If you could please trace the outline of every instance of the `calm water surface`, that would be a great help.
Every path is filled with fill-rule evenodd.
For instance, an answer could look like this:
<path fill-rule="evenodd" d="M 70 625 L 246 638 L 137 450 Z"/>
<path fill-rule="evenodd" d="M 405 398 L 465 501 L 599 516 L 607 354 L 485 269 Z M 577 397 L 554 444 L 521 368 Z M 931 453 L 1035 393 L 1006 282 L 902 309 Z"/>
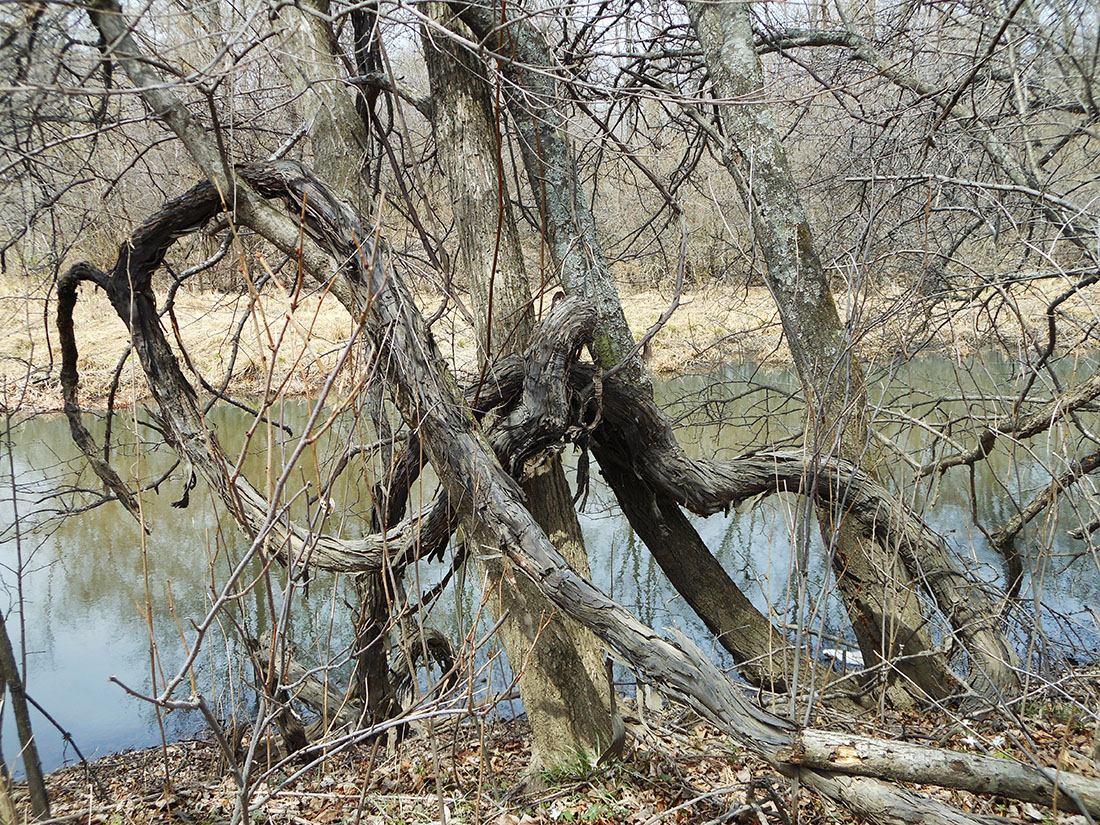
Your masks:
<path fill-rule="evenodd" d="M 7 445 L 3 449 L 0 525 L 13 524 L 17 506 L 21 529 L 0 544 L 0 601 L 13 641 L 26 660 L 29 694 L 57 719 L 89 757 L 161 741 L 198 732 L 203 726 L 198 716 L 177 712 L 158 718 L 151 706 L 126 694 L 111 677 L 144 694 L 177 672 L 193 634 L 191 622 L 205 616 L 214 592 L 247 545 L 216 513 L 200 483 L 187 510 L 169 506 L 183 490 L 179 471 L 143 499 L 143 514 L 152 531 L 146 536 L 118 505 L 106 505 L 60 521 L 56 509 L 88 501 L 79 491 L 57 498 L 59 487 L 97 487 L 94 476 L 82 468 L 63 417 L 22 420 L 13 430 L 10 457 L 19 491 L 13 504 Z M 998 451 L 974 472 L 972 505 L 970 475 L 962 468 L 902 491 L 971 568 L 990 581 L 1002 574 L 979 525 L 993 529 L 1014 512 L 1011 501 L 1029 498 L 1066 467 L 1059 454 L 1074 447 L 1066 435 Z M 693 414 L 682 423 L 681 438 L 696 455 L 733 456 L 754 444 L 782 443 L 800 433 L 802 413 L 788 397 L 797 385 L 791 373 L 742 364 L 709 376 L 685 376 L 659 383 L 658 396 L 674 416 Z M 1086 486 L 1020 545 L 1026 549 L 1053 535 L 1050 551 L 1029 556 L 1028 623 L 1058 641 L 1096 650 L 1096 619 L 1089 609 L 1100 602 L 1100 578 L 1093 548 L 1064 534 L 1089 516 Z M 647 625 L 679 628 L 708 651 L 714 642 L 676 595 L 614 507 L 595 470 L 592 493 L 581 516 L 596 584 L 635 611 Z M 755 604 L 781 622 L 796 617 L 789 591 L 796 503 L 791 497 L 774 497 L 740 511 L 695 522 L 703 538 Z M 929 434 L 884 410 L 901 405 L 909 416 L 935 421 L 971 414 L 980 392 L 1012 395 L 1012 365 L 997 358 L 981 362 L 959 389 L 958 366 L 945 359 L 925 359 L 881 380 L 873 394 L 881 400 L 875 426 L 904 450 L 918 450 Z M 331 576 L 317 575 L 293 600 L 292 632 L 297 648 L 318 662 L 347 644 L 348 584 Z M 239 631 L 228 618 L 214 626 L 195 667 L 195 684 L 225 716 L 248 713 L 253 706 L 249 672 L 240 672 Z M 814 626 L 826 633 L 847 637 L 841 610 L 833 597 L 817 534 L 811 530 L 808 581 L 817 605 Z M 479 598 L 474 575 L 452 586 L 432 611 L 431 622 L 457 638 L 475 620 Z M 152 442 L 139 444 L 132 436 L 112 460 L 130 478 L 157 479 L 174 461 L 148 428 L 137 426 Z M 333 494 L 335 508 L 325 530 L 347 536 L 363 532 L 369 487 L 351 475 Z M 245 471 L 260 486 L 294 444 L 262 425 L 253 437 Z M 269 627 L 272 607 L 281 605 L 279 578 L 269 592 L 261 586 L 244 594 L 233 616 L 251 634 Z M 290 486 L 316 476 L 319 458 L 345 444 L 371 441 L 371 436 L 339 423 L 306 454 Z M 76 756 L 57 732 L 36 712 L 35 728 L 44 765 L 51 770 Z M 224 445 L 239 450 L 253 421 L 244 411 L 222 410 L 212 416 Z M 283 420 L 296 434 L 308 416 L 308 405 L 300 402 L 282 407 Z M 7 710 L 3 728 L 3 757 L 12 763 L 19 748 Z M 425 586 L 441 576 L 440 566 L 424 564 L 411 571 L 408 580 Z M 886 451 L 881 473 L 905 485 L 903 464 Z M 134 431 L 133 413 L 125 413 L 115 429 Z M 299 516 L 308 508 L 302 495 L 294 504 Z M 505 683 L 498 667 L 493 685 Z"/>

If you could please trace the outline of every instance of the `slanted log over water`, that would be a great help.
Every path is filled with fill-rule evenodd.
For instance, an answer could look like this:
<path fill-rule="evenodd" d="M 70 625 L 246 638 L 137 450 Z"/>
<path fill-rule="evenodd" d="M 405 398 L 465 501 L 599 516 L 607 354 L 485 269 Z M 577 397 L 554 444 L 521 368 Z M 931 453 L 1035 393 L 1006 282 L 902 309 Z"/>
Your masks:
<path fill-rule="evenodd" d="M 978 817 L 868 777 L 844 776 L 827 754 L 822 765 L 807 760 L 818 732 L 803 730 L 748 700 L 741 686 L 727 678 L 690 643 L 665 640 L 571 569 L 524 507 L 519 486 L 501 466 L 446 369 L 403 282 L 352 214 L 299 164 L 282 162 L 239 168 L 238 173 L 261 194 L 286 200 L 289 212 L 303 218 L 305 230 L 339 260 L 335 290 L 362 321 L 362 331 L 380 351 L 389 387 L 409 426 L 420 433 L 420 442 L 448 494 L 448 518 L 466 518 L 562 611 L 592 629 L 629 665 L 787 775 L 861 814 L 881 822 L 978 822 Z M 549 347 L 539 377 L 560 382 L 560 387 L 526 388 L 523 368 L 511 379 L 498 369 L 493 386 L 499 402 L 519 398 L 501 412 L 540 427 L 543 422 L 527 418 L 541 405 L 552 413 L 540 437 L 511 443 L 526 454 L 542 438 L 585 437 L 600 438 L 601 428 L 617 428 L 620 434 L 647 433 L 627 462 L 648 483 L 696 512 L 717 512 L 763 491 L 790 490 L 819 495 L 845 489 L 853 513 L 865 530 L 913 555 L 935 551 L 935 537 L 891 502 L 884 492 L 843 463 L 811 463 L 797 453 L 774 453 L 725 462 L 693 462 L 669 446 L 667 426 L 627 391 L 616 393 L 588 366 L 568 363 L 589 326 L 563 324 L 565 347 Z M 275 518 L 268 503 L 230 470 L 161 331 L 148 279 L 171 243 L 221 208 L 211 186 L 200 185 L 153 217 L 123 247 L 110 275 L 88 268 L 68 274 L 69 279 L 91 278 L 107 290 L 116 309 L 129 327 L 172 446 L 199 471 L 247 531 L 273 535 L 295 565 L 309 561 L 297 556 L 296 535 Z M 929 571 L 928 585 L 933 594 L 960 587 L 962 574 L 945 567 Z M 905 778 L 895 760 L 866 760 L 868 775 Z M 583 321 L 586 310 L 578 303 L 562 308 Z M 954 753 L 949 758 L 971 765 L 972 756 Z M 976 657 L 997 655 L 978 646 L 970 651 Z M 867 740 L 867 753 L 876 753 L 877 740 Z M 1084 779 L 1073 791 L 1092 791 Z M 331 272 L 312 274 L 328 284 Z"/>

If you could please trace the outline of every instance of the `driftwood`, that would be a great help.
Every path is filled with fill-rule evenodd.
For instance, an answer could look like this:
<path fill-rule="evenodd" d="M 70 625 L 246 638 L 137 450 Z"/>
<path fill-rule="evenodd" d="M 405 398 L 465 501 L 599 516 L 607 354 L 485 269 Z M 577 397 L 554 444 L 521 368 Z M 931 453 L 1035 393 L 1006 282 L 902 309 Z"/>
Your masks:
<path fill-rule="evenodd" d="M 363 322 L 363 332 L 379 350 L 392 396 L 436 470 L 447 493 L 446 532 L 459 517 L 472 523 L 562 611 L 592 629 L 629 665 L 645 675 L 667 695 L 686 704 L 788 776 L 863 815 L 882 822 L 976 822 L 982 819 L 871 777 L 914 778 L 891 754 L 896 743 L 846 738 L 839 743 L 824 732 L 804 730 L 756 705 L 690 643 L 666 640 L 570 569 L 522 504 L 521 489 L 501 465 L 453 384 L 406 288 L 354 215 L 297 163 L 283 162 L 240 167 L 237 173 L 260 194 L 287 201 L 289 214 L 303 217 L 304 229 L 339 261 L 334 290 Z M 160 329 L 149 279 L 173 240 L 198 227 L 222 207 L 214 187 L 202 183 L 152 217 L 121 248 L 118 262 L 109 275 L 86 265 L 74 268 L 61 281 L 67 291 L 84 279 L 102 286 L 130 331 L 168 438 L 250 533 L 271 535 L 274 547 L 294 567 L 316 561 L 318 538 L 298 533 L 228 466 Z M 943 552 L 942 542 L 891 503 L 886 493 L 843 463 L 809 463 L 800 454 L 778 453 L 727 462 L 690 462 L 658 443 L 642 444 L 629 464 L 646 483 L 697 513 L 717 512 L 762 491 L 789 490 L 815 494 L 842 489 L 849 509 L 863 529 L 928 566 L 927 553 Z M 498 442 L 515 451 L 509 465 L 519 470 L 544 447 L 541 439 L 598 436 L 602 426 L 648 426 L 645 408 L 625 404 L 587 368 L 568 362 L 589 327 L 577 323 L 566 348 L 553 350 L 540 375 L 560 387 L 529 387 L 529 376 L 520 377 L 514 406 L 501 408 Z M 1090 808 L 1098 784 L 1084 778 L 1025 773 L 1023 784 L 1000 781 L 1008 773 L 973 756 L 913 746 L 906 753 L 909 758 L 947 758 L 977 778 L 973 787 L 1053 804 L 1056 786 L 1066 792 L 1070 803 Z M 950 595 L 960 611 L 975 610 L 971 585 L 943 559 L 937 559 L 925 582 L 933 593 Z M 971 655 L 997 660 L 981 632 L 995 635 L 979 609 L 970 615 L 980 632 L 959 636 L 974 646 Z M 363 563 L 366 552 L 331 536 L 322 539 Z M 393 537 L 401 553 L 418 551 L 396 527 Z M 934 777 L 934 768 L 926 780 L 950 785 L 951 776 Z M 363 547 L 378 548 L 383 542 L 375 535 Z M 598 387 L 603 400 L 593 409 Z"/>

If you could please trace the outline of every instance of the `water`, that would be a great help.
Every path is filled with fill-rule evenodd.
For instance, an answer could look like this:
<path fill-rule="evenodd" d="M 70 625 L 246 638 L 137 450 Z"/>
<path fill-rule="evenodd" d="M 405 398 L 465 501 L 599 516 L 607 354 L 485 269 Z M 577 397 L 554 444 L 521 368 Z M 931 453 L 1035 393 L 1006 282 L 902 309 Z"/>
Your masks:
<path fill-rule="evenodd" d="M 21 532 L 3 533 L 0 602 L 18 655 L 25 649 L 29 693 L 65 728 L 88 757 L 160 742 L 197 732 L 204 724 L 194 713 L 174 712 L 159 718 L 151 705 L 127 694 L 112 678 L 143 694 L 178 671 L 211 601 L 247 544 L 222 520 L 199 484 L 187 510 L 169 506 L 183 491 L 179 471 L 142 499 L 149 536 L 114 503 L 60 520 L 58 512 L 90 500 L 80 489 L 98 489 L 98 482 L 78 457 L 62 416 L 43 416 L 15 422 L 11 453 L 2 446 L 0 525 L 14 524 L 9 457 L 17 484 Z M 943 534 L 968 567 L 987 580 L 999 581 L 1003 572 L 984 535 L 1014 512 L 1012 502 L 1027 500 L 1066 467 L 1063 455 L 1076 453 L 1072 430 L 1061 429 L 1024 445 L 1003 445 L 971 475 L 963 467 L 914 485 L 903 461 L 886 449 L 878 470 Z M 685 376 L 658 383 L 657 396 L 675 418 L 692 409 L 694 425 L 680 432 L 690 453 L 728 458 L 754 444 L 784 444 L 801 433 L 802 409 L 790 396 L 798 384 L 790 373 L 741 364 L 707 376 Z M 1065 531 L 1091 518 L 1092 487 L 1087 482 L 1060 500 L 1055 519 L 1038 519 L 1034 530 L 1019 542 L 1029 562 L 1024 604 L 1032 628 L 1039 627 L 1054 641 L 1096 651 L 1096 624 L 1089 608 L 1100 601 L 1100 580 L 1094 547 L 1067 537 Z M 677 627 L 724 663 L 723 654 L 672 589 L 616 510 L 594 467 L 590 497 L 581 518 L 596 583 L 653 627 Z M 974 398 L 1011 394 L 1015 379 L 1010 362 L 988 358 L 967 376 L 948 360 L 928 358 L 907 366 L 901 375 L 883 374 L 873 386 L 877 429 L 919 462 L 930 434 L 886 410 L 900 408 L 933 423 L 958 417 L 957 438 L 968 444 L 962 428 L 977 411 Z M 796 499 L 779 495 L 725 516 L 694 520 L 701 534 L 738 586 L 778 622 L 795 618 L 790 582 Z M 254 587 L 210 630 L 193 673 L 194 683 L 223 717 L 248 716 L 253 707 L 252 676 L 240 656 L 239 630 L 259 634 L 281 610 L 286 580 L 276 567 L 270 589 Z M 291 632 L 302 659 L 324 661 L 348 644 L 350 586 L 340 577 L 319 574 L 292 595 Z M 171 467 L 175 458 L 126 412 L 114 427 L 127 434 L 112 461 L 124 477 L 154 480 Z M 849 638 L 815 531 L 811 531 L 807 581 L 819 606 L 814 625 L 828 637 Z M 440 599 L 429 620 L 455 639 L 468 631 L 480 611 L 476 577 L 470 573 Z M 362 475 L 347 474 L 332 492 L 335 507 L 326 531 L 351 536 L 366 530 L 367 486 Z M 244 471 L 260 486 L 277 471 L 288 448 L 278 429 L 261 426 L 253 437 Z M 312 477 L 316 491 L 320 457 L 372 437 L 341 419 L 308 451 L 288 490 Z M 36 711 L 33 720 L 44 767 L 54 769 L 76 754 Z M 252 418 L 242 411 L 224 409 L 212 416 L 220 437 L 230 450 L 241 449 Z M 410 591 L 429 586 L 441 576 L 441 565 L 422 564 L 409 572 Z M 296 434 L 309 415 L 306 403 L 282 405 L 276 412 Z M 9 711 L 4 710 L 3 757 L 12 763 L 19 749 Z M 498 690 L 508 678 L 499 666 L 477 688 Z M 304 495 L 292 505 L 300 518 L 308 513 Z M 184 699 L 191 690 L 190 678 L 178 694 Z M 134 430 L 154 440 L 139 443 Z"/>

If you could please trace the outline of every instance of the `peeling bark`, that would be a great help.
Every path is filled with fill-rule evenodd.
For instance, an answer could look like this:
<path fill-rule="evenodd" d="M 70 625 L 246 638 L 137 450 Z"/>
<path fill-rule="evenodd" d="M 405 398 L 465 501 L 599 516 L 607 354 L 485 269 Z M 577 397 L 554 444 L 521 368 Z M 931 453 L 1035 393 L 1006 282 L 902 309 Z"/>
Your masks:
<path fill-rule="evenodd" d="M 816 769 L 868 776 L 890 776 L 898 781 L 934 785 L 964 790 L 979 794 L 991 794 L 1068 811 L 1100 816 L 1100 781 L 1072 773 L 1038 767 L 1005 758 L 930 748 L 902 741 L 886 741 L 855 735 L 814 730 L 802 730 L 782 756 L 793 764 Z"/>
<path fill-rule="evenodd" d="M 421 553 L 430 553 L 447 541 L 459 518 L 441 498 L 425 516 L 410 518 L 386 532 L 357 539 L 343 539 L 314 532 L 285 518 L 246 478 L 234 474 L 213 430 L 205 422 L 195 391 L 181 371 L 157 315 L 150 279 L 175 239 L 200 227 L 221 209 L 221 202 L 213 186 L 204 182 L 168 204 L 144 224 L 125 242 L 109 275 L 87 264 L 77 264 L 59 279 L 58 327 L 62 347 L 63 371 L 76 378 L 76 347 L 71 318 L 78 283 L 87 279 L 104 289 L 120 318 L 126 323 L 159 411 L 160 424 L 173 448 L 198 473 L 249 535 L 270 535 L 267 546 L 289 566 L 300 569 L 304 564 L 341 572 L 369 572 L 381 570 L 386 562 L 400 568 Z"/>
<path fill-rule="evenodd" d="M 462 4 L 453 7 L 477 36 L 511 59 L 499 66 L 505 78 L 504 99 L 520 133 L 520 146 L 529 185 L 539 208 L 548 247 L 566 292 L 593 301 L 597 311 L 597 324 L 592 350 L 595 359 L 606 371 L 625 364 L 621 377 L 649 392 L 650 383 L 626 322 L 586 195 L 573 174 L 565 119 L 560 107 L 560 86 L 553 76 L 554 63 L 542 33 L 524 17 L 510 20 L 506 9 Z M 614 472 L 615 451 L 597 452 L 602 468 L 633 529 L 640 535 L 670 581 L 737 660 L 745 665 L 745 677 L 764 688 L 784 690 L 794 662 L 783 650 L 782 637 L 732 581 L 670 498 L 649 488 L 634 472 Z M 818 671 L 812 683 L 822 685 L 828 675 L 807 663 L 807 677 Z M 707 589 L 729 595 L 719 599 L 706 597 Z"/>

